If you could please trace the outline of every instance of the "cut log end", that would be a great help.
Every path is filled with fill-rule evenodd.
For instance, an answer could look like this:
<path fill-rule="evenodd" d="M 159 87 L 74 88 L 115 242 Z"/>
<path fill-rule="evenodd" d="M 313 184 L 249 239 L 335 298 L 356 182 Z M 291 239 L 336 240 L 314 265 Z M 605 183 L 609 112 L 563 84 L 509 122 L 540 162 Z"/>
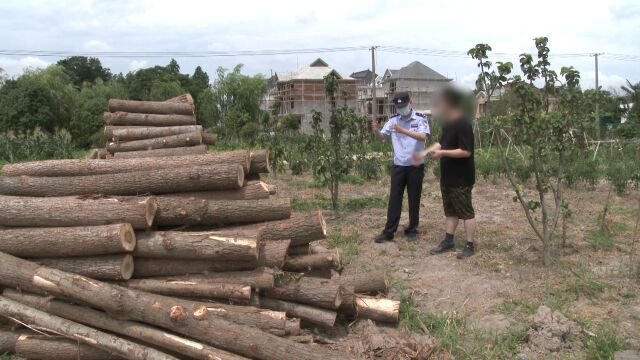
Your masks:
<path fill-rule="evenodd" d="M 245 174 L 242 166 L 238 166 L 237 170 L 238 178 L 238 185 L 237 187 L 238 189 L 243 187 L 245 176 Z"/>
<path fill-rule="evenodd" d="M 318 214 L 319 222 L 321 226 L 322 230 L 323 238 L 326 238 L 327 232 L 327 227 L 326 222 L 322 214 L 322 210 L 318 210 Z"/>
<path fill-rule="evenodd" d="M 124 250 L 129 252 L 134 250 L 136 246 L 136 240 L 135 233 L 132 226 L 129 224 L 123 224 L 120 229 L 120 237 L 122 244 Z"/>
<path fill-rule="evenodd" d="M 121 270 L 122 279 L 127 280 L 131 278 L 133 274 L 134 270 L 134 260 L 132 255 L 128 254 L 123 257 L 122 261 Z"/>

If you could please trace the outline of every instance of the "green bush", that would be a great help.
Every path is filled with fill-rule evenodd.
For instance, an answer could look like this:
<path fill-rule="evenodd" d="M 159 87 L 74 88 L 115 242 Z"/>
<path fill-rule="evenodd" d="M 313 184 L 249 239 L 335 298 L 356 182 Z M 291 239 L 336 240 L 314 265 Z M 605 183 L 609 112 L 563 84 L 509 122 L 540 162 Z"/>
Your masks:
<path fill-rule="evenodd" d="M 9 163 L 40 160 L 72 158 L 76 149 L 69 133 L 63 131 L 57 132 L 51 135 L 41 131 L 35 131 L 27 135 L 16 135 L 8 133 L 0 136 L 0 163 Z"/>
<path fill-rule="evenodd" d="M 251 144 L 255 143 L 261 131 L 260 125 L 254 122 L 249 122 L 244 125 L 240 130 L 240 137 L 245 141 Z"/>

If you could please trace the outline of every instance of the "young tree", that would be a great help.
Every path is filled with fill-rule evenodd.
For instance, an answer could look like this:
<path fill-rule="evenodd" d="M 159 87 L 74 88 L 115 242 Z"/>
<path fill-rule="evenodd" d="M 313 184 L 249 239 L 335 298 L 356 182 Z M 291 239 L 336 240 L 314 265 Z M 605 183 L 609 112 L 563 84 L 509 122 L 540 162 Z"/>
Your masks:
<path fill-rule="evenodd" d="M 353 109 L 347 106 L 345 94 L 343 92 L 344 106 L 337 107 L 337 98 L 336 94 L 340 91 L 338 79 L 335 75 L 329 74 L 324 78 L 325 92 L 330 104 L 329 133 L 327 138 L 322 124 L 323 118 L 320 112 L 314 111 L 312 117 L 312 134 L 307 145 L 307 153 L 311 158 L 311 166 L 316 180 L 327 187 L 331 195 L 332 206 L 334 210 L 338 210 L 339 189 L 341 180 L 348 174 L 354 160 L 348 147 L 354 144 L 343 141 L 343 136 L 353 128 L 358 116 Z"/>
<path fill-rule="evenodd" d="M 492 49 L 487 44 L 479 44 L 469 51 L 469 55 L 477 61 L 480 69 L 478 84 L 487 89 L 489 95 L 496 89 L 508 86 L 513 98 L 508 116 L 490 117 L 495 127 L 498 151 L 508 179 L 515 192 L 514 200 L 520 203 L 531 227 L 543 244 L 543 260 L 545 265 L 551 264 L 551 250 L 555 231 L 563 209 L 564 194 L 562 181 L 566 155 L 571 145 L 571 132 L 585 116 L 583 96 L 579 86 L 579 73 L 571 67 L 562 68 L 561 75 L 566 81 L 558 88 L 556 72 L 550 70 L 548 41 L 546 37 L 535 38 L 535 44 L 538 51 L 536 62 L 530 54 L 520 54 L 520 68 L 524 77 L 517 75 L 507 79 L 512 67 L 510 63 L 499 63 L 497 71 L 490 71 L 491 64 L 486 53 Z M 527 147 L 534 179 L 534 189 L 537 195 L 534 199 L 528 198 L 525 191 L 526 184 L 520 182 L 514 172 L 518 162 L 524 160 L 507 156 L 507 147 L 504 142 L 508 140 Z M 550 99 L 553 94 L 559 99 L 556 109 L 551 110 Z M 541 82 L 542 87 L 536 86 Z"/>

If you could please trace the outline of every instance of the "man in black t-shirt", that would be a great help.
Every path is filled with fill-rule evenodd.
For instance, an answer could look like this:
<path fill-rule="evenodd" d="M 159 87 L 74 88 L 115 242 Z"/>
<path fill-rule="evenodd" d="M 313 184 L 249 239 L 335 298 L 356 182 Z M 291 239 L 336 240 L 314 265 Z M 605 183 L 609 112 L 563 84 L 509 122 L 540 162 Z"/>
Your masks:
<path fill-rule="evenodd" d="M 446 234 L 442 242 L 431 250 L 432 255 L 454 250 L 454 236 L 459 220 L 463 220 L 466 234 L 466 247 L 456 256 L 461 259 L 474 255 L 474 238 L 476 227 L 475 215 L 472 203 L 472 191 L 475 180 L 474 149 L 474 141 L 473 128 L 470 120 L 459 110 L 464 95 L 452 88 L 446 88 L 440 98 L 440 107 L 444 120 L 442 134 L 439 141 L 424 151 L 415 154 L 414 161 L 418 161 L 425 157 L 430 157 L 435 160 L 440 159 L 440 182 L 444 211 L 446 218 Z"/>

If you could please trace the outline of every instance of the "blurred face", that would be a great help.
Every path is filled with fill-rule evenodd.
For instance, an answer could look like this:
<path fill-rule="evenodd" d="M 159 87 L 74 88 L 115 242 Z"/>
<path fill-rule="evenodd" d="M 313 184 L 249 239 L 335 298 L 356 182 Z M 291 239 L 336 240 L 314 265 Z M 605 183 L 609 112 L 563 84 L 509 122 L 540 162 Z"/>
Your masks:
<path fill-rule="evenodd" d="M 442 97 L 441 96 L 438 100 L 438 109 L 439 115 L 441 115 L 445 117 L 445 118 L 453 112 L 454 108 Z"/>

